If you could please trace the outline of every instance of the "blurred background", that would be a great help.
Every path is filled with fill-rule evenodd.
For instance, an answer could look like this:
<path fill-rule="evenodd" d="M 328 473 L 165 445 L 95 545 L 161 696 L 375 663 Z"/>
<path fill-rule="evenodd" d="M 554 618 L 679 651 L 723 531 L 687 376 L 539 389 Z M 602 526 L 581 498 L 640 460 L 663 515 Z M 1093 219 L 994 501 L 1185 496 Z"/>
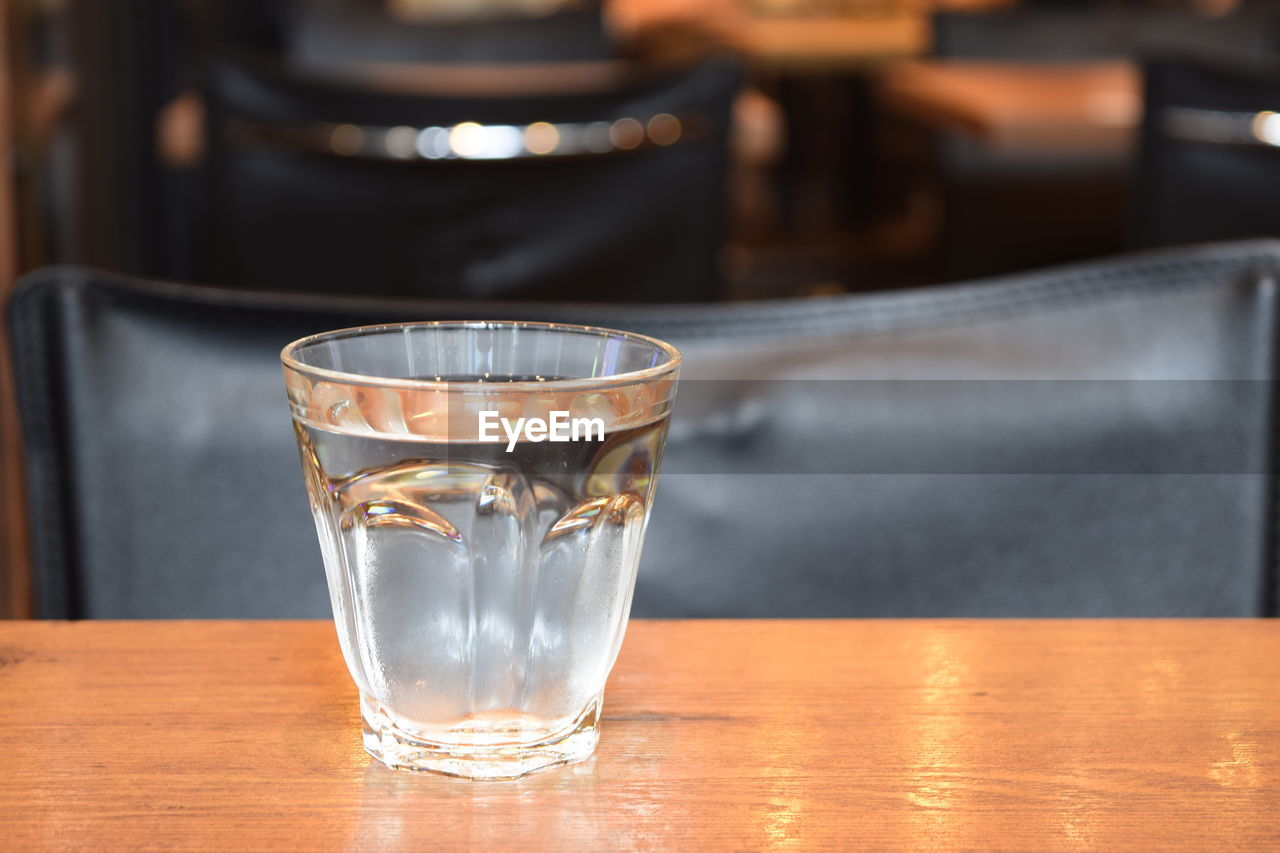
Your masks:
<path fill-rule="evenodd" d="M 1280 4 L 1263 0 L 287 0 L 5 0 L 0 33 L 0 296 L 25 271 L 55 263 L 228 287 L 370 297 L 691 303 L 810 298 L 939 284 L 1151 247 L 1280 233 Z M 23 566 L 18 440 L 12 405 L 4 405 L 5 564 Z M 4 580 L 0 608 L 17 614 L 29 592 L 19 569 Z"/>

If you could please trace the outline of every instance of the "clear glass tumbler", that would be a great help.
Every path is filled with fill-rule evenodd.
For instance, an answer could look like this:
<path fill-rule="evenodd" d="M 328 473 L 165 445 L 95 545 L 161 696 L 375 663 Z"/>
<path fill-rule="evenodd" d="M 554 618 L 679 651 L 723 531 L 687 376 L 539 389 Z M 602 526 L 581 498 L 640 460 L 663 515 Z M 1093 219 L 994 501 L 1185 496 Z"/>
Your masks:
<path fill-rule="evenodd" d="M 342 651 L 360 693 L 365 748 L 389 766 L 481 779 L 510 778 L 591 756 L 598 739 L 603 688 L 621 646 L 680 366 L 678 350 L 650 337 L 590 327 L 516 322 L 441 322 L 362 327 L 303 338 L 282 351 L 286 384 Z"/>

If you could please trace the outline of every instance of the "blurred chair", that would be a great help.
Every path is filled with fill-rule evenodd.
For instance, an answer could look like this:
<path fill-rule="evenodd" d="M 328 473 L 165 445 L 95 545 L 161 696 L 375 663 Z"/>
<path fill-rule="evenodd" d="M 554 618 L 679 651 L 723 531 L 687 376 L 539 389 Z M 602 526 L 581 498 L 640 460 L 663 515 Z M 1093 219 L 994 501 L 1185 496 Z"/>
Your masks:
<path fill-rule="evenodd" d="M 504 70 L 427 68 L 369 71 L 367 79 L 297 73 L 271 63 L 229 60 L 211 68 L 204 91 L 208 112 L 208 218 L 196 227 L 206 243 L 193 278 L 262 289 L 436 297 L 563 299 L 602 301 L 686 301 L 714 299 L 718 290 L 718 256 L 725 233 L 725 189 L 730 107 L 742 79 L 736 63 L 713 58 L 692 69 L 641 74 L 621 65 Z"/>
<path fill-rule="evenodd" d="M 396 302 L 259 294 L 124 279 L 78 269 L 52 268 L 25 278 L 9 305 L 28 473 L 37 611 L 43 617 L 302 617 L 328 613 L 325 583 L 293 442 L 277 356 L 282 345 L 304 333 L 376 321 L 490 317 L 593 323 L 659 335 L 684 349 L 686 364 L 635 598 L 637 616 L 1248 616 L 1275 613 L 1276 288 L 1280 243 L 1256 242 L 1162 253 L 949 287 L 804 301 L 666 307 Z"/>
<path fill-rule="evenodd" d="M 1102 149 L 1050 143 L 1037 150 L 1016 153 L 994 150 L 962 133 L 944 132 L 938 136 L 937 162 L 944 207 L 940 254 L 942 270 L 948 276 L 986 274 L 1118 252 L 1125 244 L 1131 192 L 1133 154 L 1131 148 Z M 1072 64 L 1128 60 L 1159 44 L 1227 45 L 1233 50 L 1273 50 L 1280 35 L 1280 8 L 1275 3 L 1242 1 L 1228 14 L 1212 14 L 1190 3 L 1164 4 L 1149 2 L 1050 2 L 1031 0 L 1006 8 L 975 13 L 939 13 L 933 17 L 934 53 L 938 58 L 1012 63 L 1015 75 L 1019 64 L 1059 63 Z M 1112 109 L 1100 94 L 1095 110 L 1104 114 Z"/>
<path fill-rule="evenodd" d="M 1139 245 L 1154 246 L 1223 239 L 1280 234 L 1280 115 L 1280 59 L 1220 53 L 1152 58 L 1145 65 L 1145 110 L 1142 128 L 1137 195 L 1134 208 L 1133 235 Z"/>
<path fill-rule="evenodd" d="M 1006 60 L 1049 62 L 1121 57 L 1125 52 L 1118 42 L 1120 35 L 1106 5 L 1092 2 L 1030 2 L 1024 1 L 1002 7 L 972 11 L 939 11 L 931 15 L 932 43 L 935 55 L 951 57 L 977 57 Z"/>
<path fill-rule="evenodd" d="M 935 165 L 942 196 L 942 218 L 938 258 L 944 276 L 988 274 L 1112 252 L 1122 247 L 1128 157 L 1124 152 L 1073 150 L 1068 146 L 1013 152 L 994 150 L 963 132 L 943 130 L 935 136 Z M 1103 10 L 1093 3 L 1029 3 L 976 13 L 944 12 L 932 16 L 934 56 L 947 60 L 976 60 L 1015 63 L 1073 62 L 1113 57 Z"/>
<path fill-rule="evenodd" d="M 366 4 L 296 3 L 285 27 L 283 51 L 292 62 L 324 68 L 351 62 L 425 63 L 482 63 L 491 64 L 549 62 L 598 61 L 614 58 L 615 49 L 604 24 L 602 5 L 598 1 L 568 6 L 547 14 L 456 16 L 439 20 L 405 21 L 392 17 L 385 11 Z"/>
<path fill-rule="evenodd" d="M 1240 0 L 1221 12 L 1210 9 L 1206 3 L 1112 2 L 1100 0 L 1023 0 L 1013 5 L 974 12 L 938 12 L 932 18 L 934 51 L 941 56 L 966 56 L 1025 61 L 1052 62 L 1127 58 L 1168 43 L 1194 44 L 1254 51 L 1274 49 L 1280 36 L 1280 9 L 1271 0 Z"/>

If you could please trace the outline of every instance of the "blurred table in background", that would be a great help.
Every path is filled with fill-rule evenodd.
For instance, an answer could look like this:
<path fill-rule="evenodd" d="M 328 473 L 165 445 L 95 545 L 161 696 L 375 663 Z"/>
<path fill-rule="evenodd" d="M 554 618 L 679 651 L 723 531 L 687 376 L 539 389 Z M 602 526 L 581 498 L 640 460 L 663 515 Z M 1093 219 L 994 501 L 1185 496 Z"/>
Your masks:
<path fill-rule="evenodd" d="M 855 69 L 881 62 L 922 55 L 929 47 L 928 15 L 906 3 L 849 4 L 848 11 L 807 12 L 798 4 L 753 4 L 732 0 L 613 0 L 608 5 L 610 21 L 624 36 L 648 28 L 683 24 L 704 30 L 764 67 L 824 71 Z"/>
<path fill-rule="evenodd" d="M 857 68 L 871 64 L 921 55 L 928 49 L 929 31 L 927 20 L 919 15 L 896 15 L 876 18 L 745 18 L 734 34 L 734 43 L 749 59 L 771 66 L 793 70 L 814 69 L 826 71 Z"/>
<path fill-rule="evenodd" d="M 1128 62 L 1035 63 L 952 60 L 923 60 L 899 63 L 886 70 L 881 81 L 881 94 L 892 109 L 915 119 L 929 127 L 960 132 L 972 136 L 993 149 L 1013 153 L 1033 153 L 1039 151 L 1095 153 L 1121 153 L 1129 149 L 1141 116 L 1141 84 L 1139 70 Z"/>
<path fill-rule="evenodd" d="M 363 753 L 356 697 L 330 622 L 55 622 L 0 623 L 0 799 L 9 849 L 88 847 L 472 849 L 706 849 L 1261 850 L 1280 846 L 1275 810 L 1280 774 L 1280 622 L 1256 620 L 664 621 L 632 623 L 607 691 L 600 748 L 588 762 L 508 782 L 476 782 L 389 770 Z"/>

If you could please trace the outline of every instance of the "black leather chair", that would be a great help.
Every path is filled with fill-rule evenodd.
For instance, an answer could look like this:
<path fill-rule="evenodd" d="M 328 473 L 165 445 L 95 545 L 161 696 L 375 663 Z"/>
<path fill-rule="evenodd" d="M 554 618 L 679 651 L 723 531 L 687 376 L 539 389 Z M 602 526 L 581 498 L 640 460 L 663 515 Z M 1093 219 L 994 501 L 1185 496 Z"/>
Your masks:
<path fill-rule="evenodd" d="M 431 297 L 641 301 L 698 301 L 717 296 L 717 261 L 725 231 L 725 184 L 730 107 L 742 77 L 736 63 L 715 58 L 691 70 L 642 73 L 605 86 L 589 80 L 576 92 L 460 95 L 448 75 L 415 81 L 411 91 L 343 76 L 289 71 L 278 64 L 242 59 L 214 64 L 205 83 L 209 133 L 208 218 L 197 230 L 206 242 L 194 279 L 261 289 Z"/>
<path fill-rule="evenodd" d="M 1126 247 L 1133 190 L 1133 154 L 1129 151 L 1049 150 L 1016 154 L 992 149 L 962 134 L 948 133 L 938 138 L 937 163 L 944 195 L 944 218 L 940 252 L 941 267 L 949 277 L 996 273 L 1110 253 Z M 1131 59 L 1162 44 L 1228 45 L 1236 51 L 1274 49 L 1280 34 L 1280 5 L 1244 0 L 1228 15 L 1211 15 L 1186 4 L 1065 0 L 1033 0 L 1005 8 L 975 12 L 946 12 L 933 16 L 933 52 L 941 58 L 1025 62 L 1067 62 Z"/>
<path fill-rule="evenodd" d="M 38 614 L 47 617 L 300 617 L 329 612 L 320 555 L 308 513 L 276 355 L 283 344 L 308 332 L 374 321 L 461 318 L 540 318 L 603 324 L 660 335 L 684 348 L 686 364 L 635 599 L 638 616 L 1244 616 L 1275 613 L 1275 373 L 1278 243 L 1256 242 L 1154 254 L 944 288 L 808 301 L 653 307 L 361 301 L 247 293 L 122 279 L 79 269 L 48 269 L 25 278 L 8 305 L 27 458 Z"/>
<path fill-rule="evenodd" d="M 294 3 L 283 37 L 285 54 L 293 61 L 319 67 L 345 62 L 514 63 L 592 61 L 612 58 L 616 52 L 604 23 L 603 6 L 598 2 L 588 2 L 544 14 L 485 16 L 408 22 L 394 18 L 369 3 Z"/>
<path fill-rule="evenodd" d="M 1252 51 L 1274 50 L 1280 37 L 1280 10 L 1269 0 L 1242 0 L 1224 15 L 1192 3 L 1164 3 L 1147 0 L 1024 0 L 1016 4 L 974 11 L 939 12 L 932 16 L 933 45 L 938 54 L 1052 62 L 1131 57 L 1165 44 L 1194 44 Z"/>
<path fill-rule="evenodd" d="M 1210 240 L 1280 235 L 1280 122 L 1273 115 L 1280 107 L 1280 59 L 1242 53 L 1152 56 L 1145 64 L 1145 103 L 1140 150 L 1138 191 L 1134 208 L 1133 235 L 1138 246 L 1158 246 Z"/>

